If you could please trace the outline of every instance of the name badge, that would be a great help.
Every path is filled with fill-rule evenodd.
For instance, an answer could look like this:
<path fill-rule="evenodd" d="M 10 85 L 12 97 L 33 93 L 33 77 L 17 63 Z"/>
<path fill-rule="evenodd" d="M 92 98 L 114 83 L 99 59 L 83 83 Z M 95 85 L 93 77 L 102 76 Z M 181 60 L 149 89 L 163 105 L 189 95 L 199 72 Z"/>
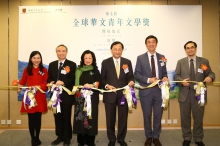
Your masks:
<path fill-rule="evenodd" d="M 124 70 L 125 74 L 129 72 L 129 69 L 127 68 L 125 69 Z"/>
<path fill-rule="evenodd" d="M 66 74 L 66 70 L 61 70 L 61 74 L 65 74 L 64 75 Z"/>
<path fill-rule="evenodd" d="M 163 66 L 165 65 L 164 62 L 161 62 L 160 65 Z"/>
<path fill-rule="evenodd" d="M 199 68 L 198 67 L 198 72 L 201 73 L 203 73 L 203 70 Z"/>

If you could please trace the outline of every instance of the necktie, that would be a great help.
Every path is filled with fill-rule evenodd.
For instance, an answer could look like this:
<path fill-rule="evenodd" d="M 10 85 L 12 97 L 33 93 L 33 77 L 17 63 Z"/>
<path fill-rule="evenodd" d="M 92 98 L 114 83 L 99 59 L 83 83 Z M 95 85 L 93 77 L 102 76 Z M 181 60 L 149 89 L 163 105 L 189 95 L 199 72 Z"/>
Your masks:
<path fill-rule="evenodd" d="M 119 79 L 120 72 L 118 60 L 116 60 L 116 70 L 117 76 Z"/>
<path fill-rule="evenodd" d="M 156 77 L 155 63 L 154 59 L 154 55 L 151 55 L 151 65 L 152 73 L 152 77 Z"/>
<path fill-rule="evenodd" d="M 192 58 L 190 61 L 190 79 L 191 81 L 195 81 L 195 72 L 193 60 Z M 190 85 L 193 89 L 194 84 L 192 83 Z"/>
<path fill-rule="evenodd" d="M 61 62 L 60 61 L 59 66 L 57 76 L 57 80 L 59 80 L 59 76 L 62 68 L 63 63 Z"/>

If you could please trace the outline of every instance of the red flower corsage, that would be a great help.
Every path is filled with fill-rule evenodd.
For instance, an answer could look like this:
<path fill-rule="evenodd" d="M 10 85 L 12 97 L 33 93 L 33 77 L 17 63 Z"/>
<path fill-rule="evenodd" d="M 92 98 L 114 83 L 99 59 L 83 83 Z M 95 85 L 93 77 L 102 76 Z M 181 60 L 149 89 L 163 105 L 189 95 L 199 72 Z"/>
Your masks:
<path fill-rule="evenodd" d="M 69 66 L 65 66 L 64 69 L 66 72 L 67 73 L 71 72 L 70 71 L 70 67 Z"/>
<path fill-rule="evenodd" d="M 127 64 L 123 64 L 122 68 L 125 69 L 129 68 L 128 67 L 128 65 Z"/>
<path fill-rule="evenodd" d="M 162 56 L 160 61 L 165 62 L 167 62 L 167 59 L 163 56 Z"/>
<path fill-rule="evenodd" d="M 201 64 L 200 68 L 204 71 L 205 71 L 209 68 L 204 64 Z"/>

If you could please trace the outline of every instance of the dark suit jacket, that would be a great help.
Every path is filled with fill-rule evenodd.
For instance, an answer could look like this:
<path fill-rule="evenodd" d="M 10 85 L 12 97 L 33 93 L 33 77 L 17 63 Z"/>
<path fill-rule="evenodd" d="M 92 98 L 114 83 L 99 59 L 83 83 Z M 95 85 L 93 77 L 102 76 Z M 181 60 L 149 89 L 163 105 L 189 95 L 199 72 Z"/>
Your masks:
<path fill-rule="evenodd" d="M 137 58 L 136 66 L 134 74 L 135 78 L 139 83 L 142 86 L 147 86 L 151 84 L 149 83 L 147 83 L 148 78 L 151 78 L 152 74 L 150 65 L 149 58 L 147 52 L 137 57 Z M 161 58 L 165 56 L 158 53 L 156 53 L 158 66 L 159 78 L 160 79 L 164 78 L 162 77 L 167 77 L 167 73 L 166 64 L 165 62 L 163 66 L 161 66 L 162 60 L 161 62 Z M 151 88 L 144 90 L 139 90 L 139 96 L 146 96 L 151 92 Z"/>
<path fill-rule="evenodd" d="M 102 64 L 101 73 L 102 84 L 104 87 L 108 84 L 113 86 L 116 88 L 120 88 L 126 86 L 130 81 L 134 81 L 133 71 L 131 63 L 131 61 L 125 58 L 121 57 L 120 64 L 120 71 L 119 80 L 117 77 L 115 66 L 114 62 L 113 57 L 110 57 L 110 58 L 103 60 Z M 113 103 L 116 99 L 118 96 L 119 100 L 120 100 L 122 96 L 122 90 L 121 90 L 117 92 L 117 94 L 113 92 L 109 93 L 106 93 L 106 91 L 103 95 L 103 102 Z M 129 72 L 125 73 L 123 68 L 121 67 L 124 65 L 128 65 Z"/>
<path fill-rule="evenodd" d="M 70 68 L 70 72 L 66 74 L 61 74 L 60 72 L 59 79 L 60 80 L 64 82 L 64 86 L 70 90 L 72 90 L 73 87 L 75 83 L 75 75 L 76 65 L 75 63 L 71 61 L 66 59 L 63 65 L 63 67 L 69 66 Z M 54 61 L 49 64 L 48 73 L 48 78 L 47 82 L 50 83 L 52 81 L 54 81 L 55 84 L 57 80 L 58 68 L 58 60 L 57 60 L 55 61 Z M 61 95 L 60 97 L 62 101 L 63 104 L 70 104 L 74 103 L 74 96 L 70 96 L 63 90 Z"/>
<path fill-rule="evenodd" d="M 213 81 L 215 78 L 215 74 L 213 73 L 209 64 L 209 61 L 207 59 L 200 57 L 196 57 L 196 81 L 201 82 L 207 77 L 211 77 Z M 190 78 L 190 73 L 188 57 L 184 57 L 186 58 L 180 59 L 177 63 L 177 64 L 175 72 L 175 81 L 181 81 L 187 78 Z M 188 86 L 182 86 L 181 82 L 179 85 L 180 88 L 179 93 L 179 101 L 184 102 L 186 99 L 188 94 L 189 88 Z M 205 71 L 202 72 L 204 73 L 198 72 L 199 67 L 200 69 L 201 64 L 204 64 L 209 68 Z"/>

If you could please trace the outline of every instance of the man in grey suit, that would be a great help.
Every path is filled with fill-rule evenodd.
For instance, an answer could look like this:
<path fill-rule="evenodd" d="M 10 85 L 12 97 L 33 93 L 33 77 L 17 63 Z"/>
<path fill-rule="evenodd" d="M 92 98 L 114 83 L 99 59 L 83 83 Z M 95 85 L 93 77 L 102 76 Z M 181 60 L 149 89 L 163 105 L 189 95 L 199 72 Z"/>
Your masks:
<path fill-rule="evenodd" d="M 131 61 L 125 58 L 121 57 L 124 47 L 122 43 L 117 41 L 112 43 L 110 48 L 111 48 L 112 57 L 105 59 L 102 63 L 101 76 L 102 82 L 106 89 L 109 90 L 114 90 L 114 89 L 123 87 L 127 85 L 132 86 L 134 85 L 134 78 L 133 71 L 131 63 Z M 107 130 L 107 134 L 109 141 L 108 146 L 115 146 L 115 145 L 116 139 L 120 145 L 121 146 L 127 146 L 127 143 L 124 141 L 126 136 L 127 130 L 128 107 L 127 102 L 126 101 L 124 105 L 121 105 L 122 96 L 123 96 L 122 90 L 118 90 L 120 91 L 112 92 L 105 92 L 103 95 L 103 101 L 105 105 L 106 117 Z M 116 111 L 116 107 L 118 107 L 118 133 L 116 138 L 115 132 L 116 112 Z"/>
<path fill-rule="evenodd" d="M 181 125 L 183 137 L 184 140 L 182 145 L 185 146 L 189 146 L 191 141 L 192 136 L 191 129 L 191 110 L 193 117 L 194 121 L 193 126 L 193 138 L 195 142 L 198 146 L 205 146 L 202 140 L 204 136 L 203 129 L 203 124 L 204 106 L 199 107 L 198 102 L 195 97 L 194 83 L 187 83 L 188 80 L 202 82 L 211 82 L 215 79 L 215 75 L 212 71 L 208 60 L 204 58 L 196 56 L 197 47 L 196 43 L 192 41 L 188 41 L 184 46 L 185 51 L 187 55 L 187 57 L 180 59 L 177 64 L 175 72 L 175 80 L 178 81 L 184 81 L 179 86 L 179 100 L 181 119 Z M 205 68 L 204 69 L 201 65 L 205 66 Z"/>
<path fill-rule="evenodd" d="M 145 43 L 148 51 L 145 53 L 137 57 L 136 67 L 134 73 L 135 79 L 139 82 L 141 86 L 147 86 L 153 83 L 159 79 L 163 81 L 168 81 L 167 74 L 166 64 L 163 60 L 164 56 L 156 52 L 156 49 L 158 41 L 156 37 L 152 35 L 150 35 L 145 39 Z M 141 103 L 143 113 L 144 121 L 145 134 L 146 136 L 145 146 L 151 146 L 152 140 L 154 144 L 156 146 L 162 146 L 159 140 L 159 136 L 161 131 L 161 121 L 163 109 L 162 104 L 162 100 L 161 89 L 157 86 L 143 90 L 139 90 L 140 101 Z M 152 116 L 152 109 L 153 111 L 153 127 L 151 126 Z"/>

